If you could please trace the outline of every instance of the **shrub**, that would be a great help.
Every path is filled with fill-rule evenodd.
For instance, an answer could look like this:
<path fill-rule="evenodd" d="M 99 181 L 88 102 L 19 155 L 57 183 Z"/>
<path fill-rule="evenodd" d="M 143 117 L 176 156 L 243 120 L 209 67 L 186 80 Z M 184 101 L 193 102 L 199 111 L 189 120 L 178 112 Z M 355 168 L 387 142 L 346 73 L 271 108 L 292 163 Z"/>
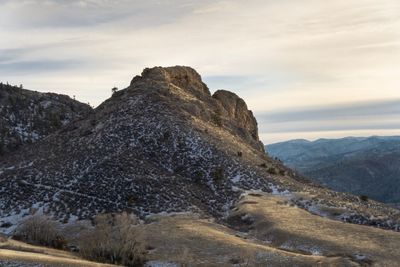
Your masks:
<path fill-rule="evenodd" d="M 368 196 L 364 195 L 360 195 L 359 197 L 361 201 L 368 201 Z"/>
<path fill-rule="evenodd" d="M 113 87 L 111 90 L 113 95 L 114 94 L 118 91 L 118 88 L 117 87 Z"/>
<path fill-rule="evenodd" d="M 271 168 L 268 168 L 267 172 L 268 170 L 268 173 L 275 175 L 277 174 L 277 170 L 273 167 L 269 167 Z"/>
<path fill-rule="evenodd" d="M 220 127 L 224 126 L 223 125 L 222 116 L 222 114 L 220 110 L 217 110 L 216 112 L 212 114 L 212 120 L 214 124 Z"/>
<path fill-rule="evenodd" d="M 204 178 L 204 173 L 201 171 L 196 171 L 195 173 L 194 171 L 193 177 L 195 182 L 200 183 Z"/>
<path fill-rule="evenodd" d="M 259 165 L 260 167 L 265 168 L 267 167 L 266 163 L 263 163 Z"/>
<path fill-rule="evenodd" d="M 36 215 L 29 218 L 22 222 L 17 228 L 13 237 L 15 239 L 23 241 L 29 243 L 39 245 L 52 247 L 62 249 L 66 246 L 66 242 L 64 237 L 62 235 L 58 230 L 58 226 L 57 222 L 53 221 L 49 217 L 42 215 Z"/>
<path fill-rule="evenodd" d="M 223 180 L 224 176 L 224 169 L 221 167 L 217 167 L 217 169 L 216 167 L 212 173 L 212 177 L 214 180 L 214 181 L 218 182 Z"/>
<path fill-rule="evenodd" d="M 80 238 L 79 247 L 80 254 L 85 258 L 92 260 L 114 264 L 118 264 L 126 266 L 142 266 L 145 258 L 145 245 L 142 237 L 137 227 L 138 220 L 135 216 L 124 213 L 119 215 L 100 215 L 95 218 L 95 225 L 94 227 L 83 232 Z"/>
<path fill-rule="evenodd" d="M 6 242 L 7 241 L 7 237 L 1 234 L 0 235 L 0 244 L 2 242 Z"/>

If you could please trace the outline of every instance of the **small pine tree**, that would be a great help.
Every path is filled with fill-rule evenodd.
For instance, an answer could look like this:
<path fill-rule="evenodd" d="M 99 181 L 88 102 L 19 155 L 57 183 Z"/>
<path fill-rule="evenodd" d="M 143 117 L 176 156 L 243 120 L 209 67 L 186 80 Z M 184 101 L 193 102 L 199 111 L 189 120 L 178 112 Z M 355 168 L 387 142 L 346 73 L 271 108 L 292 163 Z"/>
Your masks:
<path fill-rule="evenodd" d="M 111 90 L 113 95 L 114 94 L 118 91 L 118 88 L 117 87 L 113 87 Z"/>

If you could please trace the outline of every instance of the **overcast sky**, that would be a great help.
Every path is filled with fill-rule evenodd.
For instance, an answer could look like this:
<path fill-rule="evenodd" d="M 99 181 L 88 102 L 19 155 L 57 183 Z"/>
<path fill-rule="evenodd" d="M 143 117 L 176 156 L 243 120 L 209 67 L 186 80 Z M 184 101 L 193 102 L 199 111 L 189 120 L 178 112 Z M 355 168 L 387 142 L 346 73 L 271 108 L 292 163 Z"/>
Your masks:
<path fill-rule="evenodd" d="M 212 91 L 223 88 L 233 91 L 244 98 L 258 119 L 261 139 L 266 143 L 298 138 L 307 138 L 382 135 L 400 135 L 400 0 L 267 0 L 197 1 L 165 0 L 161 1 L 107 0 L 0 0 L 0 80 L 14 84 L 24 84 L 25 88 L 68 94 L 83 102 L 88 102 L 96 106 L 110 96 L 112 87 L 125 88 L 133 77 L 146 67 L 156 66 L 185 65 L 194 67 L 201 75 Z"/>

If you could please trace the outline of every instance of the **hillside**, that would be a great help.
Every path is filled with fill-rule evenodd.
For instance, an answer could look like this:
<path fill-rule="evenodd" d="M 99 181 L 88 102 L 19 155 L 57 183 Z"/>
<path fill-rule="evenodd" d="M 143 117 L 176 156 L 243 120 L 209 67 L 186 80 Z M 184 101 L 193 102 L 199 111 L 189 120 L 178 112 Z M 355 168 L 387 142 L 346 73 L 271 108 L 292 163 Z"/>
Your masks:
<path fill-rule="evenodd" d="M 359 195 L 366 195 L 376 200 L 388 203 L 400 203 L 400 137 L 380 137 L 358 138 L 351 137 L 340 139 L 322 139 L 312 142 L 304 140 L 296 140 L 269 145 L 266 148 L 270 156 L 279 158 L 286 165 L 291 168 L 295 169 L 300 173 L 311 178 L 318 183 L 338 191 L 347 192 Z"/>
<path fill-rule="evenodd" d="M 0 82 L 0 154 L 10 152 L 22 145 L 27 143 L 31 143 L 45 137 L 73 121 L 84 117 L 92 111 L 91 107 L 87 105 L 74 100 L 65 95 L 61 95 L 52 93 L 41 93 L 23 89 L 19 87 L 4 84 Z"/>
<path fill-rule="evenodd" d="M 79 257 L 73 253 L 38 246 L 30 245 L 17 241 L 9 239 L 10 240 L 0 240 L 0 266 L 23 267 L 37 267 L 54 266 L 61 267 L 65 266 L 74 267 L 111 267 L 116 265 L 103 264 L 87 261 Z"/>
<path fill-rule="evenodd" d="M 25 145 L 11 154 L 0 156 L 0 231 L 10 235 L 21 220 L 35 214 L 47 214 L 67 225 L 92 218 L 99 213 L 118 213 L 124 211 L 137 214 L 143 221 L 142 228 L 150 247 L 148 254 L 149 260 L 178 262 L 183 259 L 182 248 L 187 248 L 186 258 L 191 258 L 194 266 L 231 266 L 251 259 L 253 264 L 277 266 L 310 266 L 321 265 L 358 266 L 373 263 L 378 266 L 399 262 L 399 247 L 400 211 L 374 201 L 363 201 L 354 196 L 329 190 L 314 184 L 266 155 L 264 148 L 258 137 L 257 121 L 243 100 L 231 91 L 219 90 L 212 94 L 197 72 L 189 67 L 176 66 L 167 68 L 157 67 L 144 70 L 140 76 L 135 76 L 127 88 L 117 92 L 88 115 L 33 143 Z M 380 247 L 386 239 L 393 241 L 386 252 Z M 303 228 L 296 229 L 298 220 L 303 222 Z M 356 244 L 362 240 L 365 247 Z M 316 250 L 309 244 L 316 244 Z"/>

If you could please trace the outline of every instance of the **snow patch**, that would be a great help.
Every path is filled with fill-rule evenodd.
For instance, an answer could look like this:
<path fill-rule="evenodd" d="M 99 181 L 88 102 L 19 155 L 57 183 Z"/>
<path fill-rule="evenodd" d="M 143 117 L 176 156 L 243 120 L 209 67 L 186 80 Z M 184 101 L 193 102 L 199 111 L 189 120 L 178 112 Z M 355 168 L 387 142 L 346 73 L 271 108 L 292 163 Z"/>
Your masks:
<path fill-rule="evenodd" d="M 154 261 L 150 261 L 145 264 L 145 267 L 179 267 L 179 265 L 175 263 L 170 262 Z"/>

